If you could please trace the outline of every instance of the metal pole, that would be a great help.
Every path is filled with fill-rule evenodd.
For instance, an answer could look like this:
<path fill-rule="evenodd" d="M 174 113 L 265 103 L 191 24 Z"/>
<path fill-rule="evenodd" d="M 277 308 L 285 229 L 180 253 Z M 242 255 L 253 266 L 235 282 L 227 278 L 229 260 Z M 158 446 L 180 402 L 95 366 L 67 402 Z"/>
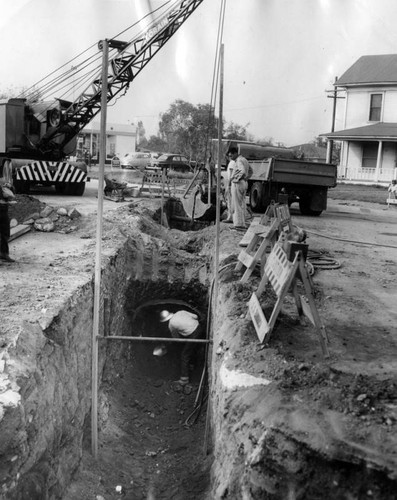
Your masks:
<path fill-rule="evenodd" d="M 216 306 L 218 294 L 218 285 L 219 255 L 219 244 L 220 222 L 220 193 L 221 175 L 222 153 L 223 118 L 223 84 L 224 62 L 224 47 L 223 43 L 220 47 L 220 54 L 219 58 L 220 64 L 220 75 L 219 98 L 219 111 L 218 134 L 218 157 L 217 162 L 218 166 L 217 171 L 216 200 L 216 230 L 215 253 L 214 291 L 214 311 L 216 311 Z"/>
<path fill-rule="evenodd" d="M 179 343 L 177 342 L 194 343 L 209 343 L 212 341 L 205 339 L 199 339 L 179 338 L 147 337 L 125 336 L 99 336 L 98 338 L 102 340 L 118 340 L 141 341 L 153 341 L 160 342 L 158 341 L 165 342 L 174 342 Z"/>
<path fill-rule="evenodd" d="M 162 173 L 162 181 L 161 200 L 161 216 L 160 225 L 163 226 L 164 206 L 163 208 L 164 200 L 164 186 L 165 180 L 164 173 L 164 169 L 163 167 L 161 171 Z"/>
<path fill-rule="evenodd" d="M 92 344 L 92 396 L 91 419 L 92 453 L 95 459 L 97 459 L 98 453 L 98 345 L 99 323 L 100 301 L 101 277 L 101 257 L 103 205 L 104 174 L 106 153 L 106 126 L 108 79 L 108 41 L 104 40 L 99 43 L 103 51 L 102 66 L 101 111 L 100 130 L 100 157 L 98 187 L 98 201 L 97 220 L 96 243 L 95 275 L 94 288 L 94 302 L 93 321 Z"/>

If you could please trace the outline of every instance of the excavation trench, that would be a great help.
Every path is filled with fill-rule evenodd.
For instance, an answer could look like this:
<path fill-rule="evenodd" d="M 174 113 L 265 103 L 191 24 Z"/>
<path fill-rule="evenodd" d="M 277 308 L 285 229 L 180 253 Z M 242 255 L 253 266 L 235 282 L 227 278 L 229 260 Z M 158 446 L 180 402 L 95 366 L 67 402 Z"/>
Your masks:
<path fill-rule="evenodd" d="M 129 298 L 139 294 L 140 284 L 135 281 L 126 292 L 127 313 L 132 330 L 123 333 L 128 336 L 133 335 L 135 340 L 101 340 L 109 343 L 103 383 L 100 392 L 100 415 L 101 425 L 99 454 L 101 463 L 105 458 L 119 464 L 117 470 L 109 467 L 107 474 L 108 495 L 118 485 L 132 498 L 147 498 L 149 494 L 156 498 L 204 499 L 209 487 L 209 463 L 205 446 L 205 427 L 208 392 L 206 375 L 206 343 L 195 343 L 195 351 L 190 368 L 190 383 L 183 388 L 175 382 L 180 377 L 181 352 L 184 344 L 173 339 L 169 332 L 167 323 L 159 323 L 160 311 L 166 308 L 171 312 L 183 309 L 198 314 L 203 326 L 206 322 L 207 292 L 199 285 L 200 299 L 191 304 L 177 298 L 175 285 L 159 284 L 163 294 L 176 298 L 144 300 L 136 309 Z M 154 351 L 161 345 L 166 347 L 166 353 L 161 356 L 153 355 Z M 184 296 L 196 295 L 193 289 Z M 121 346 L 122 354 L 118 354 Z"/>
<path fill-rule="evenodd" d="M 70 499 L 81 493 L 82 488 L 87 488 L 87 477 L 92 474 L 93 466 L 99 477 L 106 477 L 99 490 L 105 495 L 114 495 L 117 487 L 129 498 L 152 498 L 198 499 L 207 498 L 210 482 L 210 462 L 205 444 L 208 393 L 207 370 L 207 346 L 206 342 L 209 280 L 206 263 L 201 263 L 201 271 L 194 266 L 179 266 L 177 254 L 172 265 L 149 245 L 137 259 L 144 265 L 136 265 L 136 259 L 131 260 L 132 267 L 123 266 L 127 281 L 124 297 L 124 309 L 121 313 L 123 326 L 121 330 L 112 322 L 114 303 L 114 291 L 107 290 L 104 305 L 105 317 L 103 335 L 100 341 L 101 349 L 106 351 L 99 394 L 99 420 L 100 424 L 98 462 L 94 465 L 90 452 L 90 426 L 87 419 L 85 431 L 83 464 L 65 498 Z M 172 313 L 182 309 L 198 315 L 204 334 L 195 344 L 190 366 L 190 383 L 183 388 L 176 382 L 180 378 L 182 348 L 187 344 L 171 336 L 167 323 L 160 322 L 160 312 L 165 309 Z M 131 242 L 128 242 L 126 256 L 130 259 Z M 161 345 L 163 351 L 161 356 L 153 354 Z M 153 279 L 154 268 L 158 278 L 167 275 L 167 279 Z"/>
<path fill-rule="evenodd" d="M 241 236 L 221 226 L 219 293 L 216 301 L 212 296 L 215 226 L 185 232 L 159 226 L 158 213 L 131 207 L 107 217 L 102 268 L 99 353 L 98 460 L 91 454 L 91 360 L 93 287 L 92 260 L 92 254 L 82 254 L 70 268 L 74 274 L 73 288 L 45 320 L 39 314 L 20 324 L 1 366 L 0 472 L 1 500 L 80 500 L 125 498 L 130 499 L 286 499 L 349 498 L 394 499 L 396 492 L 394 426 L 378 423 L 395 402 L 397 384 L 342 372 L 322 360 L 320 345 L 311 325 L 298 322 L 293 301 L 286 301 L 270 348 L 258 345 L 257 335 L 247 313 L 247 302 L 261 279 L 257 272 L 243 285 L 234 269 Z M 158 322 L 161 309 L 196 311 L 205 327 L 210 326 L 211 343 L 206 357 L 206 344 L 198 344 L 188 391 L 179 390 L 173 383 L 180 375 L 180 343 L 172 343 L 166 325 Z M 260 300 L 267 315 L 275 297 L 267 289 Z M 152 355 L 159 342 L 152 339 L 165 339 L 166 356 Z M 314 293 L 321 312 L 323 300 L 320 283 Z M 59 281 L 56 264 L 50 268 Z M 64 256 L 64 261 L 71 262 L 76 256 Z M 197 400 L 200 381 L 204 390 Z M 126 340 L 130 335 L 139 340 Z M 209 375 L 203 378 L 204 367 Z"/>

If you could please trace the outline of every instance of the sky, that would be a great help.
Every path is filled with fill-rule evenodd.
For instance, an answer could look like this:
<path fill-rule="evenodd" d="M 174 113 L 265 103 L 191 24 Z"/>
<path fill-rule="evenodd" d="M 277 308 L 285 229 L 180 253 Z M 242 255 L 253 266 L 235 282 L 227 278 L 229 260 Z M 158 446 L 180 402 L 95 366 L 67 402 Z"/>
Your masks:
<path fill-rule="evenodd" d="M 342 75 L 361 55 L 388 54 L 397 53 L 397 2 L 393 0 L 227 0 L 222 41 L 224 48 L 223 119 L 244 126 L 255 139 L 271 138 L 276 143 L 292 146 L 312 141 L 316 136 L 331 131 L 333 102 L 329 97 L 335 78 Z M 117 37 L 124 29 L 140 20 L 144 15 L 164 4 L 165 0 L 12 0 L 0 0 L 0 92 L 10 92 L 32 85 L 101 39 Z M 126 124 L 143 122 L 147 137 L 157 134 L 160 114 L 166 112 L 175 100 L 181 99 L 195 105 L 210 103 L 221 0 L 205 0 L 134 80 L 125 96 L 108 107 L 107 122 Z M 335 131 L 343 128 L 344 99 L 338 99 Z"/>

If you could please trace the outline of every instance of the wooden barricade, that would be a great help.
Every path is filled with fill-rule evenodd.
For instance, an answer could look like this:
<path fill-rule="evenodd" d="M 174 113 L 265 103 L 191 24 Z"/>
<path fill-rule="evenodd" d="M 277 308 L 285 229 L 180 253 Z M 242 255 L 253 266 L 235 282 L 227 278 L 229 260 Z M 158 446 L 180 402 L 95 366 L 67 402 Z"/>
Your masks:
<path fill-rule="evenodd" d="M 167 191 L 168 196 L 171 197 L 171 193 L 169 180 L 164 171 L 154 170 L 147 170 L 145 169 L 140 190 L 141 194 L 147 190 L 149 193 L 150 197 L 157 195 L 161 195 L 163 192 Z"/>
<path fill-rule="evenodd" d="M 241 270 L 245 265 L 246 269 L 240 281 L 243 283 L 247 282 L 258 262 L 260 262 L 264 257 L 268 248 L 273 246 L 278 237 L 279 222 L 275 218 L 269 227 L 261 224 L 258 224 L 251 227 L 251 240 L 246 249 L 242 249 L 238 257 L 238 262 L 235 268 L 236 271 Z"/>
<path fill-rule="evenodd" d="M 288 233 L 292 231 L 291 218 L 290 213 L 288 205 L 282 204 L 280 205 L 276 205 L 274 209 L 275 211 L 275 215 L 279 223 L 279 226 L 280 232 L 284 232 Z"/>
<path fill-rule="evenodd" d="M 287 205 L 281 205 L 271 204 L 262 218 L 255 218 L 251 224 L 239 245 L 242 246 L 247 242 L 246 249 L 241 250 L 235 270 L 239 272 L 245 265 L 246 269 L 240 281 L 244 284 L 248 280 L 258 263 L 260 262 L 262 272 L 266 257 L 267 248 L 273 248 L 281 233 L 284 232 L 288 233 L 292 230 L 289 210 Z"/>
<path fill-rule="evenodd" d="M 256 292 L 253 293 L 248 305 L 249 313 L 255 327 L 260 342 L 268 342 L 281 309 L 283 301 L 289 292 L 293 294 L 298 311 L 299 316 L 305 315 L 315 327 L 318 335 L 324 357 L 328 357 L 329 355 L 327 344 L 328 340 L 327 334 L 325 328 L 322 324 L 314 301 L 311 284 L 305 264 L 304 254 L 302 250 L 297 251 L 292 261 L 288 259 L 287 254 L 282 246 L 282 236 L 274 247 L 267 260 L 264 267 L 264 274 Z M 277 299 L 269 320 L 267 320 L 258 300 L 269 282 L 277 296 Z M 305 294 L 300 296 L 297 286 L 298 279 L 303 283 Z"/>

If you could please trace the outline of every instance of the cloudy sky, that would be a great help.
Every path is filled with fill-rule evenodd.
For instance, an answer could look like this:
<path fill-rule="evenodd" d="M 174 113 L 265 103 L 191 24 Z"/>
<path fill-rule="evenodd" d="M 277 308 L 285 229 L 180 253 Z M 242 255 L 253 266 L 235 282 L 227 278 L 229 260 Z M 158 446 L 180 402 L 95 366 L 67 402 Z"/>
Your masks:
<path fill-rule="evenodd" d="M 226 0 L 226 12 L 223 37 L 225 55 L 224 68 L 224 119 L 248 126 L 248 131 L 258 139 L 270 137 L 289 146 L 307 142 L 331 129 L 332 101 L 326 96 L 336 76 L 341 76 L 361 55 L 397 53 L 397 2 L 393 0 Z M 101 39 L 114 37 L 150 11 L 164 4 L 166 0 L 12 0 L 0 0 L 0 91 L 30 86 Z M 148 135 L 157 133 L 159 114 L 167 110 L 177 98 L 196 104 L 210 102 L 219 15 L 221 0 L 204 0 L 182 27 L 156 55 L 132 83 L 127 94 L 108 110 L 108 121 L 125 124 L 142 120 Z M 344 100 L 339 100 L 336 130 L 342 127 Z"/>

